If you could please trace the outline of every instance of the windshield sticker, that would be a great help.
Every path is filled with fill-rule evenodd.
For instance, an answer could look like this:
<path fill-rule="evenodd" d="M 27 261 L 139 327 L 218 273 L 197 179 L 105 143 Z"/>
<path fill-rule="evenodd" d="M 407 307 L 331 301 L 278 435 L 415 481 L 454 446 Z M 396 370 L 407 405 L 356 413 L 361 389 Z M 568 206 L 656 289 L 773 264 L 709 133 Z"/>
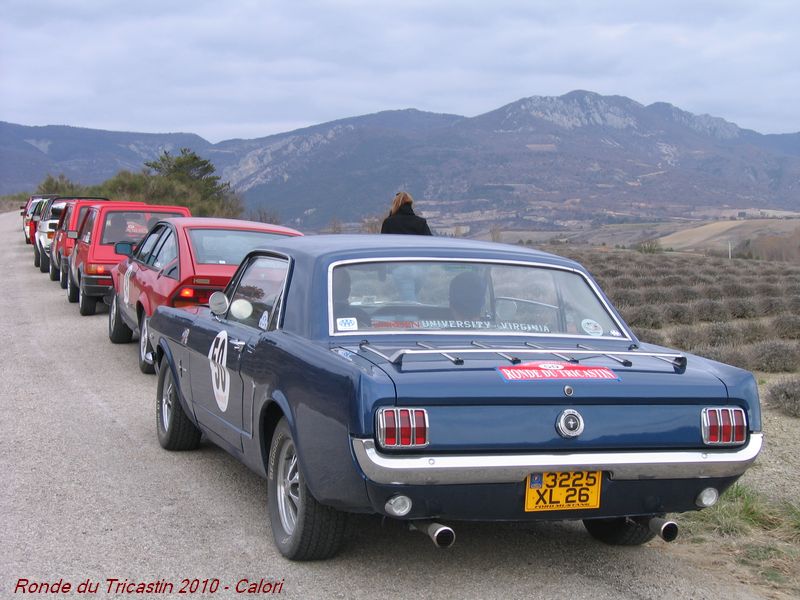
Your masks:
<path fill-rule="evenodd" d="M 602 326 L 596 321 L 592 319 L 586 319 L 582 320 L 581 325 L 582 329 L 588 334 L 594 336 L 602 336 L 604 332 Z"/>
<path fill-rule="evenodd" d="M 553 362 L 537 361 L 518 365 L 498 367 L 497 370 L 506 381 L 562 380 L 567 379 L 598 380 L 607 380 L 620 381 L 619 377 L 609 368 L 560 362 Z"/>
<path fill-rule="evenodd" d="M 258 323 L 258 327 L 266 331 L 268 327 L 270 316 L 269 311 L 265 310 L 262 314 L 260 318 Z"/>
<path fill-rule="evenodd" d="M 228 339 L 226 330 L 222 330 L 217 335 L 214 340 L 208 353 L 208 357 L 210 365 L 212 386 L 216 403 L 221 411 L 225 412 L 227 408 L 229 395 L 230 381 L 226 365 L 227 361 L 227 343 Z"/>
<path fill-rule="evenodd" d="M 614 337 L 621 337 L 622 335 L 619 331 L 615 329 L 611 329 L 609 332 L 610 335 Z"/>
<path fill-rule="evenodd" d="M 346 317 L 342 318 L 337 318 L 336 321 L 337 329 L 340 331 L 354 331 L 358 330 L 358 323 L 356 318 L 352 317 Z"/>

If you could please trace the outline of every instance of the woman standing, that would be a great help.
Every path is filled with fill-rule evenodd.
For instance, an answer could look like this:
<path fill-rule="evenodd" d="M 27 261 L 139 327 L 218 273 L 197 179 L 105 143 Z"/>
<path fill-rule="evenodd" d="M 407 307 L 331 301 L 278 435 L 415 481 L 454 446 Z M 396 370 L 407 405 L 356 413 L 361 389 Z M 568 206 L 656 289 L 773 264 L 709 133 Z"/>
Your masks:
<path fill-rule="evenodd" d="M 403 234 L 432 235 L 431 231 L 425 219 L 415 214 L 412 207 L 413 199 L 407 192 L 401 191 L 396 194 L 393 200 L 389 216 L 383 221 L 381 233 L 386 234 Z"/>

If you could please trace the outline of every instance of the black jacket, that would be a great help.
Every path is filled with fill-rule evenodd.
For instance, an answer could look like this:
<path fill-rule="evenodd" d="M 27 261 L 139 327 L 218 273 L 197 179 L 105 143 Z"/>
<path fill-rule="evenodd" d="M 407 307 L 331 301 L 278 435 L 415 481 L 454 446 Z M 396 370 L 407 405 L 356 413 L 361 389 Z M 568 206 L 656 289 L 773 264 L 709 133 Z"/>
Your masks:
<path fill-rule="evenodd" d="M 383 222 L 381 230 L 381 234 L 403 234 L 432 235 L 425 219 L 415 214 L 410 204 L 407 203 L 400 206 L 397 214 L 388 216 Z"/>

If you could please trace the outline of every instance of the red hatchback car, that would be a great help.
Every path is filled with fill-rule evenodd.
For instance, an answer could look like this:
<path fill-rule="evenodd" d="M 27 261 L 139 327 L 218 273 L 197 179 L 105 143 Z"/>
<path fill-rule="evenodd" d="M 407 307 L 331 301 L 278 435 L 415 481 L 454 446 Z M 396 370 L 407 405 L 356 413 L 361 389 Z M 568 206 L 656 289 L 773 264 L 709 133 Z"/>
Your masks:
<path fill-rule="evenodd" d="M 76 240 L 67 236 L 69 231 L 77 229 L 90 206 L 110 201 L 103 197 L 94 197 L 90 198 L 80 197 L 68 201 L 60 217 L 55 230 L 53 240 L 50 246 L 49 255 L 49 276 L 52 281 L 60 280 L 61 287 L 66 290 L 67 284 L 68 259 Z"/>
<path fill-rule="evenodd" d="M 126 257 L 116 253 L 115 244 L 119 242 L 137 243 L 142 240 L 154 223 L 163 218 L 179 216 L 191 216 L 189 209 L 182 206 L 167 206 L 136 203 L 115 202 L 90 207 L 77 230 L 68 232 L 67 237 L 77 240 L 70 255 L 67 282 L 67 294 L 69 302 L 79 302 L 79 313 L 85 316 L 95 314 L 97 301 L 111 295 L 114 289 L 110 272 L 115 265 Z"/>
<path fill-rule="evenodd" d="M 254 248 L 269 246 L 271 238 L 303 235 L 296 230 L 271 224 L 231 219 L 207 218 L 170 218 L 157 223 L 135 249 L 131 243 L 116 244 L 117 253 L 130 255 L 110 270 L 114 288 L 109 315 L 109 339 L 115 343 L 131 342 L 134 332 L 138 330 L 140 339 L 139 364 L 141 371 L 151 374 L 154 370 L 147 332 L 148 320 L 159 305 L 184 307 L 207 304 L 209 296 L 215 291 L 224 289 L 246 254 Z"/>

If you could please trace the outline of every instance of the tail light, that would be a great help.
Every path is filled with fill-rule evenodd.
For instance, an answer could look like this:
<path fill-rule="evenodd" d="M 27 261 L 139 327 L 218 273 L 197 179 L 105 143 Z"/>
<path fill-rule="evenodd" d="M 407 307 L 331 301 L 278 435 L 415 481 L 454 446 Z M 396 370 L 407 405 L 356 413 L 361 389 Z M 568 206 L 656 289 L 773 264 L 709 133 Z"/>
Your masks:
<path fill-rule="evenodd" d="M 110 276 L 110 272 L 113 266 L 113 265 L 100 264 L 94 263 L 87 263 L 84 269 L 84 273 L 90 275 L 106 275 Z"/>
<path fill-rule="evenodd" d="M 48 239 L 53 239 L 54 235 L 54 232 L 50 231 L 49 230 L 46 234 L 46 235 Z"/>
<path fill-rule="evenodd" d="M 377 414 L 377 436 L 379 445 L 384 448 L 415 448 L 427 446 L 429 429 L 427 411 L 423 409 L 399 408 L 381 408 Z"/>
<path fill-rule="evenodd" d="M 732 408 L 703 408 L 701 419 L 703 442 L 707 445 L 733 445 L 745 443 L 747 432 L 747 425 L 745 413 L 742 408 L 734 407 Z"/>
<path fill-rule="evenodd" d="M 200 288 L 185 286 L 179 289 L 177 293 L 173 297 L 172 302 L 172 306 L 177 307 L 195 306 L 202 304 L 208 304 L 210 295 L 217 290 L 206 288 Z"/>

